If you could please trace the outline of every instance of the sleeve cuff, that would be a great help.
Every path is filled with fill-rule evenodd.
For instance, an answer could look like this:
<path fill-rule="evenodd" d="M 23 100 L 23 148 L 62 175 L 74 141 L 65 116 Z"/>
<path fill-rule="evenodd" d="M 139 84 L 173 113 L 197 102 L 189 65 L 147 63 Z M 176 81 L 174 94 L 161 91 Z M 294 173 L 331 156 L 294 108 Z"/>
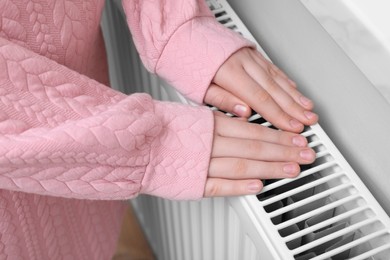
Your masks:
<path fill-rule="evenodd" d="M 155 110 L 155 114 L 159 115 L 163 123 L 163 132 L 158 139 L 153 141 L 151 149 L 150 162 L 143 178 L 141 192 L 147 194 L 175 200 L 196 200 L 203 197 L 210 159 L 214 127 L 214 118 L 211 110 L 206 108 L 186 106 L 173 103 L 161 103 L 156 100 Z"/>
<path fill-rule="evenodd" d="M 255 45 L 242 37 L 237 33 L 219 24 L 214 17 L 197 17 L 184 24 L 173 34 L 165 47 L 157 64 L 155 72 L 158 74 L 177 89 L 184 95 L 199 104 L 203 103 L 205 93 L 218 69 L 225 61 L 229 57 L 235 52 L 244 47 Z"/>

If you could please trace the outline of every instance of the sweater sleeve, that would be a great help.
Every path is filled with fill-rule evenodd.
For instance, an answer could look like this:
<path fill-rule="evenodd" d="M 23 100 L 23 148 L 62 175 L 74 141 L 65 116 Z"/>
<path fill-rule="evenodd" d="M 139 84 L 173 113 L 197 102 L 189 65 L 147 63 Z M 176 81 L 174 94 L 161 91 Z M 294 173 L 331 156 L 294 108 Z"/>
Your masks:
<path fill-rule="evenodd" d="M 139 94 L 127 96 L 52 61 L 27 50 L 0 37 L 0 188 L 31 193 L 72 198 L 93 199 L 125 199 L 144 193 L 172 199 L 197 199 L 202 197 L 209 164 L 213 127 L 213 117 L 211 111 L 206 108 L 194 107 L 156 101 L 146 94 Z"/>
<path fill-rule="evenodd" d="M 150 0 L 123 0 L 123 6 L 134 41 L 141 58 L 148 70 L 159 75 L 183 94 L 197 103 L 202 103 L 206 92 L 216 72 L 227 58 L 242 47 L 254 45 L 235 32 L 226 28 L 217 22 L 204 0 L 178 0 L 172 1 Z"/>

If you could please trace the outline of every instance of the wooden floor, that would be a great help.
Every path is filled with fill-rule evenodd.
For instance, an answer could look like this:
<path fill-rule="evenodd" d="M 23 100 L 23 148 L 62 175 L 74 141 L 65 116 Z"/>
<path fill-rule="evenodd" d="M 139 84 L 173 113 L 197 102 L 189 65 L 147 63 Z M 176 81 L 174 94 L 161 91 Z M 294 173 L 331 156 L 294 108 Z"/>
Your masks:
<path fill-rule="evenodd" d="M 120 235 L 115 255 L 113 256 L 112 260 L 156 260 L 151 248 L 142 229 L 134 212 L 130 204 L 124 218 Z"/>

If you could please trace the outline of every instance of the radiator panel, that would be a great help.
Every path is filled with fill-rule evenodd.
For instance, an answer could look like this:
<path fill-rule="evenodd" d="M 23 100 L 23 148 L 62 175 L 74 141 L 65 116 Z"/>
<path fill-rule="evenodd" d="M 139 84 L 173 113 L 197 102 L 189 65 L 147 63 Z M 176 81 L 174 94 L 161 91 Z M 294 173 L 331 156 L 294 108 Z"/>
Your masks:
<path fill-rule="evenodd" d="M 138 209 L 140 213 L 139 217 L 147 223 L 153 223 L 152 226 L 145 225 L 146 232 L 151 238 L 152 245 L 160 259 L 260 259 L 260 256 L 266 259 L 274 259 L 270 253 L 267 253 L 268 249 L 264 243 L 262 246 L 262 238 L 254 232 L 252 232 L 253 226 L 249 224 L 252 221 L 243 221 L 242 217 L 237 211 L 242 208 L 231 202 L 234 200 L 223 198 L 211 199 L 207 199 L 197 202 L 186 202 L 168 201 L 163 199 L 146 196 L 141 196 L 132 202 L 134 206 Z M 150 215 L 154 217 L 150 221 Z M 244 217 L 249 220 L 248 216 Z"/>
<path fill-rule="evenodd" d="M 302 167 L 302 172 L 297 178 L 266 182 L 263 191 L 257 196 L 206 199 L 195 202 L 175 202 L 147 196 L 140 196 L 132 201 L 154 250 L 159 259 L 296 259 L 386 259 L 390 255 L 389 218 L 375 199 L 319 125 L 306 128 L 302 134 L 307 137 L 310 146 L 314 148 L 317 154 L 316 162 L 309 166 Z M 116 84 L 139 86 L 132 89 L 123 90 L 129 93 L 141 91 L 149 92 L 154 98 L 192 104 L 161 80 L 148 74 L 132 49 L 130 66 L 126 57 L 109 55 L 113 64 L 110 77 L 119 79 Z M 255 40 L 226 1 L 208 1 L 210 8 L 221 23 L 255 42 Z M 118 0 L 107 4 L 109 13 L 114 13 L 114 17 L 104 16 L 108 24 L 123 14 L 120 10 Z M 126 39 L 117 35 L 105 35 L 116 39 L 108 49 L 114 50 L 127 47 Z M 255 114 L 249 120 L 268 126 L 272 126 L 259 115 Z M 130 70 L 137 74 L 129 77 Z M 265 54 L 259 45 L 259 50 Z"/>

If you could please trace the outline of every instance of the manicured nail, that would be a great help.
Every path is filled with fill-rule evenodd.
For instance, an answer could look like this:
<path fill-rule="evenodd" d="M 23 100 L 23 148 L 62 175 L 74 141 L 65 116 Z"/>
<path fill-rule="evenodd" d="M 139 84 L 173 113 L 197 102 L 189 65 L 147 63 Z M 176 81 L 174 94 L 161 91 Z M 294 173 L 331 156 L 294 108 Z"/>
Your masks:
<path fill-rule="evenodd" d="M 290 122 L 291 127 L 295 128 L 299 128 L 302 127 L 302 124 L 298 121 L 294 119 L 291 119 Z"/>
<path fill-rule="evenodd" d="M 297 165 L 293 164 L 289 163 L 291 164 L 287 164 L 283 167 L 283 171 L 286 173 L 290 175 L 295 174 L 296 174 L 298 170 Z"/>
<path fill-rule="evenodd" d="M 305 115 L 307 119 L 311 120 L 315 118 L 316 116 L 316 114 L 312 112 L 308 111 L 304 111 L 304 115 Z"/>
<path fill-rule="evenodd" d="M 235 105 L 233 109 L 234 114 L 238 116 L 245 116 L 245 114 L 247 111 L 247 107 L 243 105 Z"/>
<path fill-rule="evenodd" d="M 300 156 L 301 158 L 306 160 L 308 161 L 312 161 L 315 157 L 315 155 L 313 151 L 308 149 L 309 150 L 304 150 L 300 152 Z"/>
<path fill-rule="evenodd" d="M 307 141 L 306 141 L 305 137 L 298 135 L 299 136 L 294 136 L 292 140 L 292 143 L 297 146 L 301 147 L 305 147 L 307 145 Z"/>
<path fill-rule="evenodd" d="M 251 192 L 259 192 L 261 190 L 262 186 L 257 182 L 252 182 L 248 184 L 248 190 Z"/>
<path fill-rule="evenodd" d="M 308 106 L 312 104 L 312 101 L 306 97 L 305 96 L 301 96 L 300 99 L 300 101 L 303 105 Z"/>

